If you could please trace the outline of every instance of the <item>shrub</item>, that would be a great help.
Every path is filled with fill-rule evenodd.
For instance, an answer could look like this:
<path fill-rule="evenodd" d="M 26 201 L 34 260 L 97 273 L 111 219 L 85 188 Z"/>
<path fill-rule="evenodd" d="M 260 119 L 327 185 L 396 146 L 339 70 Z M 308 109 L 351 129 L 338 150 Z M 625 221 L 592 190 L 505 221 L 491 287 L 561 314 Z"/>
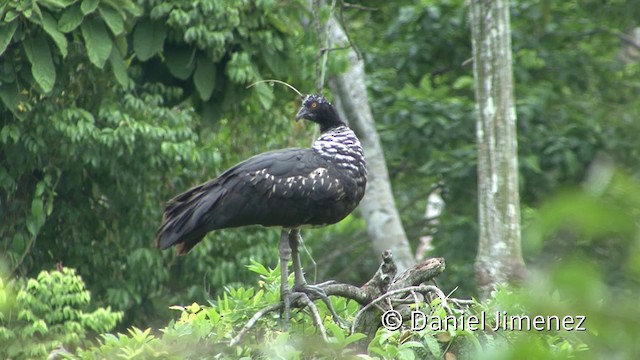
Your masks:
<path fill-rule="evenodd" d="M 53 349 L 72 349 L 84 343 L 91 332 L 100 333 L 112 330 L 123 315 L 119 312 L 112 312 L 109 307 L 86 312 L 91 298 L 81 277 L 72 269 L 63 267 L 58 271 L 43 271 L 34 279 L 5 280 L 0 277 L 0 359 L 45 358 Z"/>

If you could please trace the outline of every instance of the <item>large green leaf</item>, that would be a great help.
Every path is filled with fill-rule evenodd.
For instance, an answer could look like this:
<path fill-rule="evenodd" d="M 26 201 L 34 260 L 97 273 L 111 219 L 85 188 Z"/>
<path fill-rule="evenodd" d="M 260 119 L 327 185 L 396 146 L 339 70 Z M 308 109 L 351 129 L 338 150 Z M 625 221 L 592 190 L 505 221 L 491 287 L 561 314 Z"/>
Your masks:
<path fill-rule="evenodd" d="M 30 63 L 31 63 L 32 75 L 37 84 L 41 87 L 44 93 L 47 93 L 51 91 L 55 82 L 56 74 L 49 47 L 46 40 L 42 34 L 37 34 L 36 36 L 25 39 L 23 43 L 23 47 Z"/>
<path fill-rule="evenodd" d="M 68 10 L 64 12 L 58 21 L 58 29 L 64 33 L 68 33 L 76 29 L 82 22 L 85 16 L 83 15 L 79 5 L 77 5 L 72 7 Z"/>
<path fill-rule="evenodd" d="M 112 7 L 107 5 L 100 5 L 98 9 L 103 18 L 107 25 L 115 36 L 120 35 L 124 30 L 124 22 L 122 17 L 119 12 Z"/>
<path fill-rule="evenodd" d="M 88 18 L 82 23 L 81 28 L 82 34 L 85 40 L 85 44 L 90 61 L 99 68 L 102 69 L 111 52 L 112 46 L 112 41 L 108 34 L 104 23 L 95 18 Z"/>
<path fill-rule="evenodd" d="M 19 90 L 16 83 L 4 83 L 0 84 L 0 99 L 6 108 L 7 108 L 14 113 L 17 107 L 19 102 L 20 96 Z"/>
<path fill-rule="evenodd" d="M 255 86 L 258 99 L 263 107 L 267 110 L 270 109 L 273 103 L 274 99 L 273 89 L 265 83 L 260 83 Z"/>
<path fill-rule="evenodd" d="M 60 51 L 63 57 L 66 57 L 68 52 L 67 49 L 67 40 L 64 34 L 58 30 L 58 25 L 56 21 L 51 14 L 43 10 L 42 15 L 43 28 L 53 40 Z"/>
<path fill-rule="evenodd" d="M 65 8 L 70 5 L 77 1 L 75 0 L 38 0 L 37 2 L 47 8 L 54 10 L 62 8 Z"/>
<path fill-rule="evenodd" d="M 287 65 L 283 57 L 275 51 L 272 47 L 262 44 L 261 51 L 262 57 L 273 73 L 278 76 L 282 76 L 286 74 L 288 70 Z"/>
<path fill-rule="evenodd" d="M 215 85 L 216 75 L 216 67 L 214 63 L 204 57 L 200 57 L 198 60 L 196 69 L 193 78 L 195 86 L 199 93 L 202 100 L 207 101 L 211 96 Z"/>
<path fill-rule="evenodd" d="M 122 56 L 117 48 L 113 47 L 110 55 L 109 60 L 111 64 L 112 70 L 116 79 L 124 89 L 128 86 L 130 80 L 127 74 L 126 67 Z"/>
<path fill-rule="evenodd" d="M 100 0 L 83 0 L 81 6 L 82 13 L 85 15 L 89 14 L 95 11 L 99 4 Z"/>
<path fill-rule="evenodd" d="M 195 65 L 194 50 L 187 48 L 170 48 L 165 53 L 165 63 L 172 75 L 182 80 L 188 79 L 194 71 Z"/>
<path fill-rule="evenodd" d="M 4 24 L 0 26 L 0 56 L 3 54 L 10 42 L 17 28 L 18 22 L 12 22 L 8 24 Z"/>
<path fill-rule="evenodd" d="M 144 19 L 139 22 L 134 30 L 133 39 L 133 47 L 136 54 L 140 60 L 145 61 L 149 59 L 161 50 L 164 44 L 167 32 L 164 24 L 159 22 L 155 22 L 148 19 Z"/>

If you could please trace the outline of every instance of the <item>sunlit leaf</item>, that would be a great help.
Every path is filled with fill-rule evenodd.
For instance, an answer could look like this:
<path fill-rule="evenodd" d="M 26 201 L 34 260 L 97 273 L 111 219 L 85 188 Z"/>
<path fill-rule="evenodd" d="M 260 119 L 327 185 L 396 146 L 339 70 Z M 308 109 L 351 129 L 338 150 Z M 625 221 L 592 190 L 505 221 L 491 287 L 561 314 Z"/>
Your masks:
<path fill-rule="evenodd" d="M 100 2 L 100 0 L 82 0 L 81 6 L 82 14 L 87 15 L 95 11 L 98 6 Z"/>
<path fill-rule="evenodd" d="M 124 22 L 119 12 L 112 7 L 108 5 L 100 5 L 98 9 L 105 22 L 115 36 L 120 35 L 124 30 Z"/>

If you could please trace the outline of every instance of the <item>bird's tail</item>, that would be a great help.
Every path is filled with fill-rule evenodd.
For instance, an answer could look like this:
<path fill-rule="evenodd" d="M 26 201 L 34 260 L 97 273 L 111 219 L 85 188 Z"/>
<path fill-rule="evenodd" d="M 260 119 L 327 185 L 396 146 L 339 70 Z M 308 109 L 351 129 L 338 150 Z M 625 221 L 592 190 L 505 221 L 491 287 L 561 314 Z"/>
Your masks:
<path fill-rule="evenodd" d="M 219 200 L 224 194 L 224 190 L 214 182 L 209 182 L 195 187 L 177 196 L 169 201 L 164 211 L 163 219 L 155 238 L 157 248 L 163 250 L 176 244 L 178 255 L 184 255 L 192 248 L 203 239 L 206 233 L 214 229 L 213 216 L 214 209 Z"/>

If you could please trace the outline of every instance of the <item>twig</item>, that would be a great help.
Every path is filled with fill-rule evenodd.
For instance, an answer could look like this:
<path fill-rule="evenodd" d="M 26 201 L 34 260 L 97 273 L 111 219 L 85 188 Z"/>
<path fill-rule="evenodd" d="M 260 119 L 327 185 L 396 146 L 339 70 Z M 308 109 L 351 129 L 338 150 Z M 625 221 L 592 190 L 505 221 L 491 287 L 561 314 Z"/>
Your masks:
<path fill-rule="evenodd" d="M 419 286 L 411 286 L 395 290 L 390 291 L 380 296 L 369 303 L 362 308 L 356 315 L 354 319 L 353 323 L 351 327 L 351 333 L 354 333 L 357 324 L 360 318 L 366 310 L 367 310 L 372 306 L 385 299 L 389 297 L 397 294 L 409 292 L 413 290 L 420 292 L 426 292 L 433 291 L 442 299 L 443 307 L 448 310 L 451 314 L 451 310 L 446 303 L 446 298 L 444 298 L 444 293 L 438 288 L 432 285 L 421 285 Z"/>
<path fill-rule="evenodd" d="M 448 301 L 453 303 L 459 306 L 467 306 L 474 305 L 477 303 L 473 300 L 466 299 L 448 298 Z"/>
<path fill-rule="evenodd" d="M 322 31 L 320 25 L 319 11 L 320 7 L 320 0 L 312 0 L 312 6 L 313 24 L 316 35 L 316 40 L 318 45 L 318 49 L 325 48 L 322 44 Z M 321 58 L 323 53 L 319 51 L 317 55 L 315 64 L 316 80 L 316 92 L 321 93 L 323 86 L 323 79 L 321 65 Z"/>
<path fill-rule="evenodd" d="M 320 52 L 324 54 L 324 53 L 333 51 L 346 50 L 351 49 L 351 46 L 344 46 L 340 47 L 333 47 L 329 48 L 325 47 L 320 49 Z"/>
<path fill-rule="evenodd" d="M 440 298 L 442 305 L 449 314 L 452 314 L 452 311 L 447 302 L 447 298 L 443 291 L 436 286 L 432 285 L 420 285 L 421 290 L 425 292 L 429 291 L 433 292 Z"/>
<path fill-rule="evenodd" d="M 230 346 L 234 346 L 238 344 L 241 339 L 257 322 L 261 317 L 270 312 L 280 309 L 282 306 L 281 302 L 277 304 L 273 304 L 260 310 L 253 315 L 250 319 L 234 338 L 232 338 L 229 344 Z"/>
<path fill-rule="evenodd" d="M 338 19 L 340 24 L 343 28 L 349 44 L 353 49 L 356 54 L 357 59 L 359 62 L 362 58 L 362 56 L 358 48 L 352 40 L 349 34 L 349 31 L 345 21 L 344 20 L 344 12 L 345 4 L 344 0 L 340 0 L 341 4 L 340 10 L 339 12 Z"/>
<path fill-rule="evenodd" d="M 367 11 L 376 11 L 380 10 L 378 8 L 368 7 L 356 4 L 348 3 L 342 0 L 341 3 L 342 7 L 347 8 L 362 10 Z"/>
<path fill-rule="evenodd" d="M 13 268 L 11 272 L 12 274 L 16 274 L 16 273 L 26 258 L 26 257 L 31 250 L 37 238 L 38 233 L 34 235 L 32 235 L 22 255 Z"/>
<path fill-rule="evenodd" d="M 614 34 L 623 42 L 639 51 L 640 49 L 640 45 L 639 43 L 634 40 L 636 39 L 626 34 L 619 32 L 615 32 Z"/>
<path fill-rule="evenodd" d="M 307 306 L 311 311 L 315 326 L 318 328 L 325 342 L 328 342 L 327 334 L 318 310 L 316 306 L 309 298 L 306 294 L 302 294 L 301 298 L 303 301 L 305 306 Z"/>
<path fill-rule="evenodd" d="M 38 231 L 38 233 L 34 234 L 31 238 L 24 252 L 21 256 L 19 260 L 12 269 L 10 273 L 15 275 L 24 261 L 25 261 L 26 257 L 31 250 L 35 244 L 37 238 L 42 227 Z M 58 177 L 52 187 L 51 186 L 52 192 L 56 190 L 59 182 L 62 177 L 62 170 L 58 175 Z M 48 216 L 48 214 L 45 218 L 45 223 Z M 44 226 L 44 223 L 41 225 Z M 43 203 L 44 206 L 44 200 Z"/>
<path fill-rule="evenodd" d="M 302 237 L 300 235 L 299 240 L 299 242 L 307 256 L 308 256 L 312 264 L 314 271 L 313 283 L 317 283 L 317 264 L 310 251 L 306 246 L 306 245 Z"/>

